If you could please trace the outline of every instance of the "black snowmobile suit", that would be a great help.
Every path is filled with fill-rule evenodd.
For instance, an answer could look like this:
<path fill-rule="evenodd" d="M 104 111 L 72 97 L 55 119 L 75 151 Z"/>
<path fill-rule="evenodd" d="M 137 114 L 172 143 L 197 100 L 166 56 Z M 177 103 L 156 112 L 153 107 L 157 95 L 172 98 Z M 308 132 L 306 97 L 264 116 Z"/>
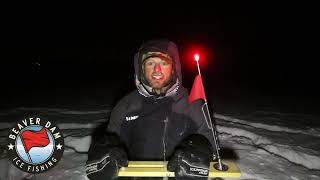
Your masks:
<path fill-rule="evenodd" d="M 171 42 L 159 42 L 155 41 L 141 47 L 135 57 L 135 78 L 137 89 L 130 93 L 118 102 L 112 112 L 107 130 L 109 132 L 116 133 L 124 143 L 128 154 L 129 160 L 168 160 L 181 141 L 192 134 L 200 134 L 205 136 L 211 143 L 213 148 L 213 152 L 216 152 L 211 130 L 208 127 L 208 123 L 205 118 L 202 109 L 203 102 L 200 99 L 189 104 L 188 99 L 188 93 L 186 89 L 181 86 L 182 80 L 179 57 L 177 47 Z M 174 66 L 174 78 L 168 89 L 163 96 L 156 96 L 152 94 L 150 89 L 144 79 L 142 74 L 142 55 L 147 52 L 162 52 L 168 54 L 172 57 Z"/>

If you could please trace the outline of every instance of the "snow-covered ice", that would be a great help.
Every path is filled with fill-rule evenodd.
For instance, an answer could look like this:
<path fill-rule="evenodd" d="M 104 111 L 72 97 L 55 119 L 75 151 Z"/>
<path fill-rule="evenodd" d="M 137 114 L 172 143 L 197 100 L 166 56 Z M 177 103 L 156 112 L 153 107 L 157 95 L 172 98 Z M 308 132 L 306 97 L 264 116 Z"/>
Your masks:
<path fill-rule="evenodd" d="M 87 153 L 91 140 L 91 135 L 95 128 L 104 122 L 109 118 L 110 108 L 85 110 L 50 108 L 30 108 L 22 107 L 0 112 L 0 148 L 1 152 L 0 167 L 0 180 L 13 179 L 81 179 L 87 179 L 84 170 L 84 166 L 87 159 Z M 303 126 L 303 118 L 316 122 L 318 117 L 310 115 L 298 114 L 290 114 L 258 110 L 244 115 L 230 113 L 221 115 L 218 111 L 214 114 L 222 150 L 222 158 L 235 160 L 239 167 L 242 173 L 241 179 L 251 179 L 264 180 L 268 179 L 295 180 L 315 180 L 320 179 L 320 126 Z M 41 174 L 35 175 L 28 174 L 21 171 L 11 164 L 7 158 L 7 135 L 9 128 L 22 118 L 31 114 L 29 113 L 36 113 L 41 116 L 45 117 L 56 124 L 61 130 L 65 138 L 65 151 L 63 157 L 57 165 L 51 170 Z"/>

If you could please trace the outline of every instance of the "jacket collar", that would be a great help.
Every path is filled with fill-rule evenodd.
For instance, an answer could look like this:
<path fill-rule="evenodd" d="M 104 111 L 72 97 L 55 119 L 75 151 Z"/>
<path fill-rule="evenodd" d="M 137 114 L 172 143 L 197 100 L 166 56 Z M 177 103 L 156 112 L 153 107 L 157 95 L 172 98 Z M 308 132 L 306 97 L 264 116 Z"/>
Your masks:
<path fill-rule="evenodd" d="M 140 81 L 139 80 L 136 75 L 135 79 L 135 82 L 137 89 L 139 93 L 140 94 L 145 97 L 151 97 L 156 99 L 160 99 L 168 97 L 172 97 L 175 100 L 179 99 L 178 95 L 182 93 L 178 93 L 180 92 L 181 86 L 179 79 L 177 78 L 176 82 L 168 89 L 164 95 L 158 97 L 152 94 L 151 95 L 152 89 L 153 88 L 145 84 Z"/>

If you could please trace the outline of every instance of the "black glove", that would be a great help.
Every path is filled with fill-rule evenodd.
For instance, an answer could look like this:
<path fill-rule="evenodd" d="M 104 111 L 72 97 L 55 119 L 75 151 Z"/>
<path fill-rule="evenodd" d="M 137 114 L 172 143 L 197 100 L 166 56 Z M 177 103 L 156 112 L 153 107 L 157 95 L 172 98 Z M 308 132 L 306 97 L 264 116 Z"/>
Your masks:
<path fill-rule="evenodd" d="M 121 144 L 118 136 L 112 134 L 108 134 L 103 136 L 105 137 L 97 141 L 93 141 L 88 152 L 88 159 L 86 163 L 86 171 L 87 177 L 91 180 L 106 180 L 104 179 L 112 180 L 116 179 L 118 175 L 118 171 L 120 167 L 128 166 L 128 161 L 127 154 Z"/>
<path fill-rule="evenodd" d="M 170 160 L 168 164 L 168 170 L 175 172 L 175 180 L 207 180 L 209 174 L 209 170 L 210 162 L 212 159 L 212 150 L 210 142 L 202 135 L 191 135 L 183 141 L 179 147 L 176 150 L 173 156 Z"/>

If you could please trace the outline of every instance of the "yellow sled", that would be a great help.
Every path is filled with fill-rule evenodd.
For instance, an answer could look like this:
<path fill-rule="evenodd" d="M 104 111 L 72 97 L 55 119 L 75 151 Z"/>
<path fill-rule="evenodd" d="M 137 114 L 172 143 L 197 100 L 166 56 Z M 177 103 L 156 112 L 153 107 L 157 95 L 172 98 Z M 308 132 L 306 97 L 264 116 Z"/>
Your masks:
<path fill-rule="evenodd" d="M 123 177 L 174 177 L 174 172 L 170 172 L 166 170 L 166 166 L 167 162 L 165 163 L 161 161 L 130 161 L 128 165 L 128 167 L 124 167 L 120 168 L 118 175 L 118 176 Z M 239 169 L 233 161 L 232 161 L 225 160 L 221 162 L 229 168 L 225 171 L 221 171 L 214 168 L 214 164 L 217 162 L 211 162 L 210 164 L 210 168 L 209 177 L 213 178 L 215 177 L 219 177 L 238 178 L 242 175 Z"/>

